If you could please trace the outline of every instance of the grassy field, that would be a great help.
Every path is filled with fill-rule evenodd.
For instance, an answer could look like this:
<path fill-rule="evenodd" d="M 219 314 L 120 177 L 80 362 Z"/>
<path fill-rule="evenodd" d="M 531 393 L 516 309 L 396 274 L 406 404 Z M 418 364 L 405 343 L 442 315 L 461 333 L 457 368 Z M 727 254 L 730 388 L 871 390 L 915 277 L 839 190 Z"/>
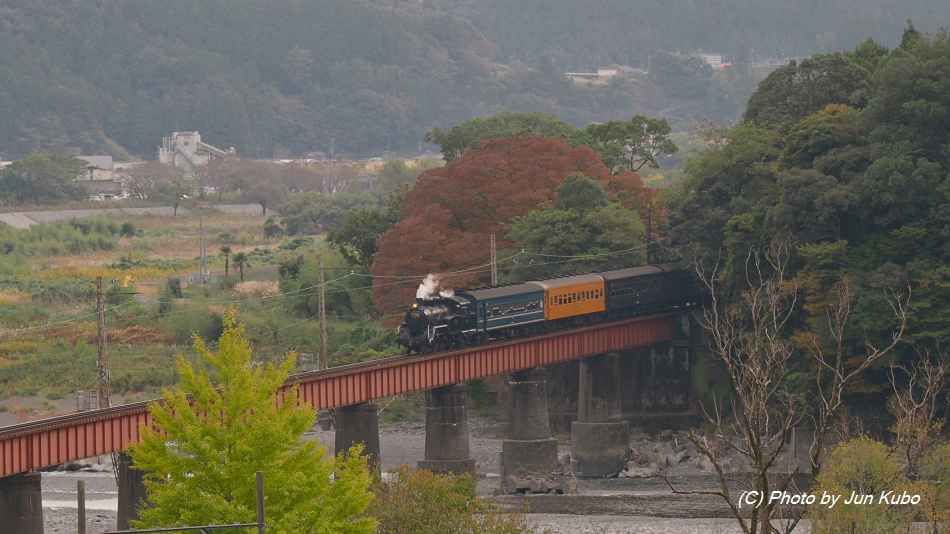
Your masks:
<path fill-rule="evenodd" d="M 282 240 L 263 237 L 263 216 L 237 216 L 208 212 L 203 217 L 209 268 L 221 272 L 218 283 L 188 287 L 187 274 L 197 272 L 199 249 L 199 220 L 197 214 L 162 217 L 151 215 L 128 217 L 112 221 L 130 232 L 81 251 L 77 245 L 58 247 L 45 236 L 9 233 L 4 275 L 0 276 L 0 400 L 15 395 L 41 395 L 54 400 L 78 389 L 95 389 L 98 378 L 94 278 L 101 275 L 109 288 L 107 323 L 108 349 L 114 392 L 147 396 L 178 380 L 172 363 L 177 354 L 194 359 L 191 343 L 194 333 L 214 341 L 221 330 L 221 316 L 231 307 L 237 308 L 238 321 L 245 324 L 259 361 L 272 362 L 292 352 L 316 352 L 320 338 L 317 321 L 292 306 L 291 298 L 278 293 L 278 264 L 296 255 L 313 253 L 313 249 L 281 249 Z M 370 319 L 331 319 L 327 333 L 332 365 L 395 354 L 394 333 Z M 232 265 L 230 277 L 223 277 L 224 259 L 218 250 L 225 245 L 250 257 L 252 266 L 245 274 L 245 283 L 239 283 Z M 182 280 L 180 294 L 172 295 L 171 278 Z M 123 283 L 130 275 L 135 281 L 124 288 Z"/>

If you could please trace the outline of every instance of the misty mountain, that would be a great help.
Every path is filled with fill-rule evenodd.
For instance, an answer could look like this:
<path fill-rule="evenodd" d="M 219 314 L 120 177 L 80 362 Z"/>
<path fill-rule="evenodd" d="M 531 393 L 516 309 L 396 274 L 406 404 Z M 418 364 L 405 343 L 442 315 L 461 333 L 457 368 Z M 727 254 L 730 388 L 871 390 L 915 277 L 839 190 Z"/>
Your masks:
<path fill-rule="evenodd" d="M 381 155 L 388 147 L 396 154 L 417 154 L 424 132 L 508 109 L 549 112 L 577 126 L 642 114 L 678 116 L 687 122 L 703 116 L 737 118 L 762 74 L 740 69 L 712 74 L 670 52 L 720 51 L 746 61 L 757 54 L 810 53 L 817 39 L 832 49 L 881 35 L 887 43 L 898 38 L 907 16 L 918 16 L 923 31 L 944 20 L 947 8 L 933 0 L 898 3 L 882 0 L 856 2 L 841 0 L 841 13 L 834 18 L 806 6 L 833 2 L 786 2 L 755 0 L 708 2 L 677 1 L 666 7 L 657 1 L 517 2 L 446 0 L 417 2 L 406 0 L 177 0 L 70 2 L 51 0 L 7 0 L 0 7 L 0 159 L 11 159 L 39 150 L 153 159 L 163 138 L 175 131 L 199 130 L 206 142 L 255 158 L 331 151 L 342 157 Z M 668 60 L 651 75 L 617 76 L 594 83 L 576 83 L 563 72 L 609 63 L 639 64 L 640 53 Z"/>

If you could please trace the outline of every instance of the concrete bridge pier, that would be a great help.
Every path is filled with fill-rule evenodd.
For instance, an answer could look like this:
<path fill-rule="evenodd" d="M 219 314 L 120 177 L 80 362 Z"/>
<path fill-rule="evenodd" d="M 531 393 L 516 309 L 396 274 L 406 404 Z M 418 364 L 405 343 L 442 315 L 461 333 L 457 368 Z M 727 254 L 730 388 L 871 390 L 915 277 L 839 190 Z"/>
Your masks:
<path fill-rule="evenodd" d="M 450 385 L 431 389 L 426 392 L 426 416 L 425 455 L 424 460 L 418 462 L 417 468 L 439 473 L 475 473 L 475 460 L 470 457 L 469 431 L 467 422 L 466 397 L 466 389 L 464 385 Z"/>
<path fill-rule="evenodd" d="M 0 478 L 0 531 L 22 534 L 44 534 L 44 529 L 41 484 L 41 474 L 37 472 L 28 472 Z"/>
<path fill-rule="evenodd" d="M 126 452 L 120 451 L 115 457 L 117 473 L 118 493 L 117 520 L 117 530 L 131 530 L 130 522 L 139 519 L 139 509 L 147 502 L 147 495 L 144 483 L 145 472 L 132 468 L 133 460 Z"/>
<path fill-rule="evenodd" d="M 500 455 L 500 465 L 502 480 L 513 474 L 521 467 L 529 472 L 548 473 L 556 470 L 559 466 L 557 454 L 557 440 L 551 437 L 547 405 L 545 371 L 542 367 L 515 372 L 507 375 L 509 404 L 507 428 L 507 439 L 502 442 L 502 451 Z"/>
<path fill-rule="evenodd" d="M 629 450 L 629 422 L 623 420 L 620 389 L 619 355 L 612 353 L 586 358 L 580 361 L 579 386 L 578 420 L 571 425 L 571 471 L 578 476 L 602 476 L 618 471 Z"/>
<path fill-rule="evenodd" d="M 335 410 L 335 453 L 347 451 L 353 444 L 362 444 L 364 448 L 362 454 L 369 457 L 368 464 L 371 469 L 380 469 L 380 450 L 378 426 L 378 404 L 367 402 L 342 407 Z"/>

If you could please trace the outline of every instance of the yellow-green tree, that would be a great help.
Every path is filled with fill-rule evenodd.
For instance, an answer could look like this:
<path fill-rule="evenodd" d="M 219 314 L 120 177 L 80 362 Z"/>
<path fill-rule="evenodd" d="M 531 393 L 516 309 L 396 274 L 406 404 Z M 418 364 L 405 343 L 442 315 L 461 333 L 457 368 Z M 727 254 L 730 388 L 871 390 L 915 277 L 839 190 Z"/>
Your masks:
<path fill-rule="evenodd" d="M 908 505 L 892 506 L 881 501 L 882 494 L 901 495 L 905 491 L 911 495 L 920 493 L 904 476 L 897 464 L 897 458 L 888 446 L 863 436 L 838 445 L 833 451 L 825 469 L 817 478 L 817 489 L 811 493 L 821 495 L 822 491 L 842 498 L 834 507 L 815 505 L 810 511 L 813 519 L 812 532 L 818 534 L 846 532 L 883 533 L 905 532 L 917 509 Z M 853 494 L 857 496 L 857 502 L 864 504 L 846 503 L 854 500 Z M 872 496 L 864 501 L 861 496 Z"/>
<path fill-rule="evenodd" d="M 326 446 L 301 438 L 315 420 L 314 408 L 297 403 L 293 388 L 282 395 L 279 389 L 294 368 L 292 354 L 279 365 L 255 365 L 243 325 L 236 325 L 233 309 L 224 318 L 225 329 L 220 338 L 219 350 L 213 353 L 197 335 L 193 345 L 203 364 L 192 365 L 180 354 L 176 363 L 181 379 L 180 387 L 164 391 L 165 401 L 150 406 L 153 426 L 144 430 L 142 442 L 129 447 L 136 467 L 146 472 L 145 484 L 150 505 L 142 509 L 135 528 L 142 528 L 256 522 L 256 471 L 264 471 L 268 533 L 325 533 L 370 534 L 376 530 L 376 520 L 362 515 L 373 496 L 369 489 L 372 479 L 359 450 L 351 450 L 347 457 L 326 457 Z"/>

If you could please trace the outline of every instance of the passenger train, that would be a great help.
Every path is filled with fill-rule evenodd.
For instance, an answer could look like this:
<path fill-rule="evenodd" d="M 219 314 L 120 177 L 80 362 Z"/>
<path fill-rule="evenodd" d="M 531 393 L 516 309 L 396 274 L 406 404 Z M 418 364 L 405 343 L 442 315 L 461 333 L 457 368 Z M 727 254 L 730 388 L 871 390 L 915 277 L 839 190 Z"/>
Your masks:
<path fill-rule="evenodd" d="M 562 276 L 532 281 L 456 292 L 451 296 L 420 298 L 405 315 L 405 321 L 398 330 L 397 343 L 406 348 L 407 354 L 431 352 L 484 343 L 498 339 L 519 337 L 565 327 L 608 321 L 625 317 L 653 314 L 672 309 L 695 306 L 704 298 L 701 284 L 692 272 L 683 269 L 679 262 L 670 262 Z"/>

